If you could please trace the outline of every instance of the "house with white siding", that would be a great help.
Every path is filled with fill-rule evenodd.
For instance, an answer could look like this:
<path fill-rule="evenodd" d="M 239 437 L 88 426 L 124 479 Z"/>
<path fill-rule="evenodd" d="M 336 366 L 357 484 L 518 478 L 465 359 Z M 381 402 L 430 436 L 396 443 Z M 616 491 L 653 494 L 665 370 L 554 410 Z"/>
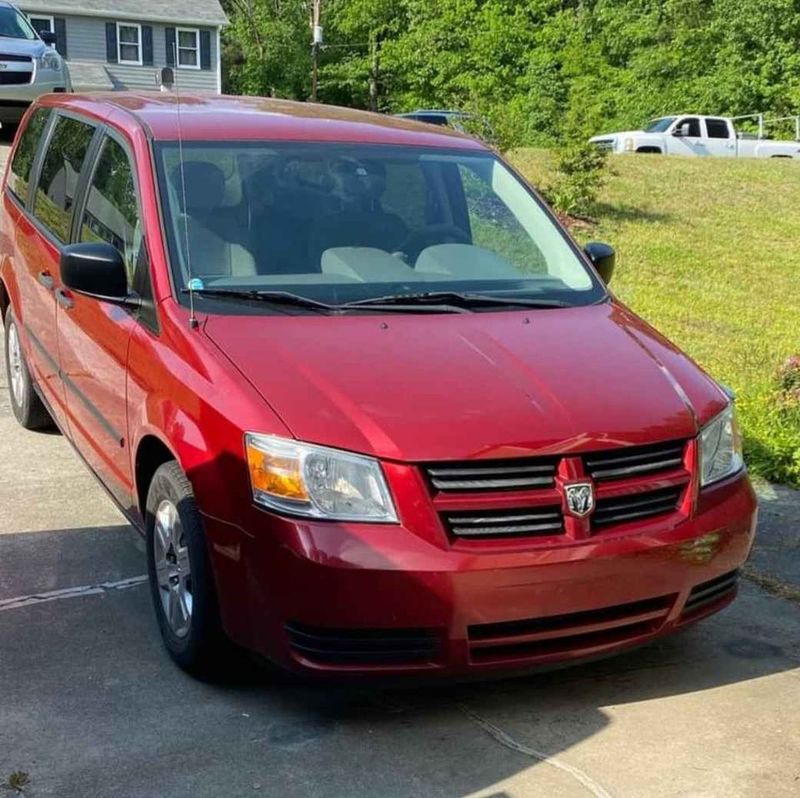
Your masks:
<path fill-rule="evenodd" d="M 165 66 L 174 67 L 179 89 L 221 92 L 220 32 L 228 22 L 219 0 L 108 0 L 18 0 L 18 5 L 38 30 L 50 30 L 56 35 L 56 48 L 68 62 L 74 89 L 78 91 L 120 89 L 156 89 L 158 72 Z"/>

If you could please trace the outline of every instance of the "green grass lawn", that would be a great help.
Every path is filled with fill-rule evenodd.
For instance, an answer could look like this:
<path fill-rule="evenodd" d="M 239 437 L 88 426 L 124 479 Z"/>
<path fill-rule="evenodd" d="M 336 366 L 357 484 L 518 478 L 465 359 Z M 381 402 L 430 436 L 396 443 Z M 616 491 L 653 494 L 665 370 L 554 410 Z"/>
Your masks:
<path fill-rule="evenodd" d="M 610 158 L 608 180 L 600 195 L 595 228 L 575 231 L 577 238 L 605 240 L 617 248 L 617 269 L 612 287 L 620 298 L 701 364 L 713 377 L 735 389 L 751 470 L 764 477 L 800 486 L 800 412 L 782 411 L 777 400 L 776 371 L 790 355 L 800 354 L 800 162 L 677 158 L 641 155 Z M 535 186 L 552 182 L 554 157 L 542 150 L 519 150 L 511 153 L 511 160 Z"/>

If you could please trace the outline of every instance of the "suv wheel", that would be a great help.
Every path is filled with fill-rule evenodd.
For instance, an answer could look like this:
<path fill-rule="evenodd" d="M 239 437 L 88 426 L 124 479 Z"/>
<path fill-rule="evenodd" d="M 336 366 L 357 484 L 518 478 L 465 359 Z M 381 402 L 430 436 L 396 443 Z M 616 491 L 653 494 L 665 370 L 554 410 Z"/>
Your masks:
<path fill-rule="evenodd" d="M 5 319 L 5 360 L 12 410 L 16 419 L 24 428 L 33 430 L 52 426 L 52 421 L 37 392 L 23 355 L 18 322 L 9 306 Z"/>
<path fill-rule="evenodd" d="M 146 512 L 146 542 L 149 578 L 155 611 L 164 644 L 172 659 L 183 669 L 198 674 L 206 674 L 214 671 L 227 642 L 221 628 L 211 566 L 208 555 L 202 521 L 189 481 L 177 463 L 173 461 L 160 465 L 153 478 L 148 492 Z"/>

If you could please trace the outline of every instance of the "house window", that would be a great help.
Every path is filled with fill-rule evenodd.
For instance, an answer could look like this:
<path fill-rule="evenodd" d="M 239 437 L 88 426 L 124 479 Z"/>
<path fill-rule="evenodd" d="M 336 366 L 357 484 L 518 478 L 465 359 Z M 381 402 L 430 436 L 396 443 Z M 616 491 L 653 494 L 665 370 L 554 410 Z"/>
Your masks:
<path fill-rule="evenodd" d="M 142 46 L 141 25 L 133 23 L 117 23 L 117 32 L 118 62 L 121 64 L 129 64 L 142 65 Z"/>
<path fill-rule="evenodd" d="M 200 69 L 199 38 L 199 30 L 190 28 L 177 28 L 176 32 L 178 56 L 177 63 L 180 68 Z"/>
<path fill-rule="evenodd" d="M 55 33 L 54 16 L 35 14 L 29 14 L 28 18 L 33 28 L 40 34 L 44 31 Z"/>

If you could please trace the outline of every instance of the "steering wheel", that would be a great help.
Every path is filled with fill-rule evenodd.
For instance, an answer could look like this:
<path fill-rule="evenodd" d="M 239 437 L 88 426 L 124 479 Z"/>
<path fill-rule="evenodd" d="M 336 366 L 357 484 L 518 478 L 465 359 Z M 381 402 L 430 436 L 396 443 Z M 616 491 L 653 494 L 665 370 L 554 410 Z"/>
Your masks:
<path fill-rule="evenodd" d="M 406 255 L 410 264 L 415 264 L 422 251 L 430 246 L 449 243 L 464 244 L 472 244 L 470 236 L 461 228 L 453 224 L 432 224 L 412 231 L 397 249 Z"/>

